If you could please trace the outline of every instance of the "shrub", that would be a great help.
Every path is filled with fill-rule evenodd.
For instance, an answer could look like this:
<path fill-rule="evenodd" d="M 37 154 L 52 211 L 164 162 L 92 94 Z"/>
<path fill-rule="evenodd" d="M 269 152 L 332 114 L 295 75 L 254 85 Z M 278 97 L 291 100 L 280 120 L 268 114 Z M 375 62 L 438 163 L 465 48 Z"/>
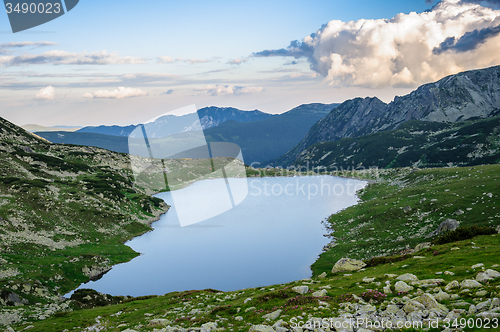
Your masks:
<path fill-rule="evenodd" d="M 484 235 L 488 235 L 497 234 L 496 230 L 492 227 L 488 226 L 463 226 L 459 227 L 455 230 L 447 232 L 432 241 L 432 243 L 438 245 L 443 244 L 465 240 L 474 238 L 475 236 Z"/>
<path fill-rule="evenodd" d="M 361 294 L 361 298 L 366 301 L 379 302 L 380 302 L 386 299 L 387 295 L 378 291 L 374 290 L 369 290 Z"/>
<path fill-rule="evenodd" d="M 288 292 L 283 290 L 279 290 L 277 291 L 276 291 L 260 295 L 256 297 L 256 302 L 261 303 L 266 302 L 275 299 L 286 299 L 291 297 L 293 295 Z"/>

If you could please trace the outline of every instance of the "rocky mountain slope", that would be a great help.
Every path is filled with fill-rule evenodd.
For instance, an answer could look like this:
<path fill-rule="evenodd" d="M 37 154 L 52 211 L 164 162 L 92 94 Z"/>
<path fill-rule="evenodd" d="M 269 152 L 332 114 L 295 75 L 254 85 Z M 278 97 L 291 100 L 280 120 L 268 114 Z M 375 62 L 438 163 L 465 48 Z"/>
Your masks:
<path fill-rule="evenodd" d="M 109 270 L 112 265 L 132 259 L 138 254 L 122 243 L 149 230 L 149 225 L 169 208 L 162 200 L 150 196 L 152 189 L 141 188 L 141 183 L 134 183 L 129 156 L 97 148 L 53 144 L 0 118 L 0 286 L 1 294 L 0 305 L 14 305 L 57 300 L 58 296 Z"/>
<path fill-rule="evenodd" d="M 193 117 L 188 115 L 181 116 L 167 115 L 161 117 L 150 123 L 145 124 L 148 133 L 152 133 L 152 137 L 163 137 L 175 133 L 195 129 L 199 129 L 199 123 L 203 129 L 208 129 L 219 125 L 227 121 L 246 122 L 258 121 L 273 117 L 274 115 L 255 110 L 251 111 L 244 111 L 230 107 L 218 107 L 212 106 L 199 109 L 197 112 L 199 118 L 199 122 L 193 123 Z M 107 135 L 128 137 L 137 126 L 136 125 L 122 126 L 103 126 L 93 127 L 85 127 L 79 130 L 80 133 L 95 133 Z"/>
<path fill-rule="evenodd" d="M 462 166 L 500 163 L 500 117 L 488 118 L 490 119 L 473 120 L 451 123 L 430 122 L 415 120 L 411 120 L 402 124 L 395 130 L 384 131 L 355 138 L 343 138 L 339 140 L 314 144 L 301 152 L 293 164 L 297 168 L 321 168 L 329 171 L 333 170 L 377 167 L 381 168 L 392 167 L 437 167 Z"/>
<path fill-rule="evenodd" d="M 500 115 L 500 65 L 489 68 L 464 72 L 446 77 L 434 83 L 425 84 L 406 96 L 396 97 L 389 105 L 376 98 L 358 98 L 346 101 L 314 125 L 301 142 L 294 147 L 284 155 L 272 161 L 273 165 L 290 165 L 304 149 L 316 143 L 328 141 L 335 141 L 342 138 L 360 136 L 397 128 L 400 124 L 413 119 L 425 121 L 446 122 L 455 122 L 475 118 L 485 118 Z"/>

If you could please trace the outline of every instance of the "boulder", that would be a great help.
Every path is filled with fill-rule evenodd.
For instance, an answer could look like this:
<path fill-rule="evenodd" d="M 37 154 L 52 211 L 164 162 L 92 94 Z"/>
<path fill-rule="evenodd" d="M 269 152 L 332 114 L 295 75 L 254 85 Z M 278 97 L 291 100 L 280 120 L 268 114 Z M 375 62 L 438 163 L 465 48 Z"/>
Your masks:
<path fill-rule="evenodd" d="M 294 291 L 302 295 L 307 293 L 309 290 L 308 286 L 296 286 L 292 288 L 292 291 Z"/>
<path fill-rule="evenodd" d="M 418 302 L 413 300 L 410 300 L 404 305 L 403 310 L 404 312 L 408 314 L 415 311 L 421 311 L 425 310 L 425 306 L 422 304 Z"/>
<path fill-rule="evenodd" d="M 283 310 L 279 309 L 275 311 L 270 313 L 263 316 L 264 319 L 267 319 L 274 320 L 278 318 L 282 311 Z"/>
<path fill-rule="evenodd" d="M 437 301 L 442 302 L 442 301 L 449 300 L 451 298 L 450 294 L 447 293 L 442 291 L 439 291 L 438 293 L 434 295 L 434 297 Z"/>
<path fill-rule="evenodd" d="M 439 225 L 437 229 L 427 235 L 426 238 L 434 237 L 435 236 L 448 231 L 452 231 L 458 228 L 460 223 L 460 222 L 454 219 L 450 218 L 445 220 Z"/>
<path fill-rule="evenodd" d="M 355 271 L 359 270 L 367 265 L 363 261 L 347 258 L 343 258 L 338 261 L 337 261 L 332 269 L 332 273 L 342 272 Z"/>
<path fill-rule="evenodd" d="M 327 276 L 326 272 L 321 273 L 319 276 L 318 274 L 318 278 L 322 278 L 321 279 L 326 277 Z"/>
<path fill-rule="evenodd" d="M 443 305 L 439 304 L 436 300 L 431 294 L 427 293 L 424 294 L 416 298 L 415 301 L 419 302 L 424 305 L 427 310 L 434 310 L 438 312 L 440 316 L 445 316 L 448 314 L 449 310 Z"/>
<path fill-rule="evenodd" d="M 324 289 L 320 289 L 322 290 L 317 291 L 312 294 L 312 296 L 316 297 L 320 297 L 327 296 L 327 291 Z"/>
<path fill-rule="evenodd" d="M 149 322 L 148 327 L 162 327 L 170 325 L 171 323 L 169 320 L 165 319 L 153 319 Z"/>
<path fill-rule="evenodd" d="M 483 272 L 479 272 L 477 276 L 476 277 L 476 281 L 481 282 L 483 282 L 495 279 L 499 277 L 500 277 L 500 272 L 499 272 L 495 270 L 489 269 Z"/>
<path fill-rule="evenodd" d="M 459 288 L 460 286 L 459 282 L 455 280 L 452 281 L 445 286 L 445 290 L 448 291 L 453 290 L 451 289 Z"/>
<path fill-rule="evenodd" d="M 402 281 L 397 281 L 394 287 L 396 292 L 400 293 L 401 292 L 408 292 L 414 289 L 413 287 L 408 285 L 406 282 Z"/>
<path fill-rule="evenodd" d="M 270 326 L 264 325 L 258 324 L 260 325 L 252 325 L 249 330 L 249 332 L 275 332 L 275 330 Z"/>
<path fill-rule="evenodd" d="M 467 279 L 461 282 L 460 286 L 462 289 L 477 288 L 482 287 L 482 284 L 474 280 Z"/>
<path fill-rule="evenodd" d="M 417 252 L 423 249 L 430 248 L 432 244 L 429 242 L 424 242 L 419 244 L 415 247 L 414 252 Z"/>
<path fill-rule="evenodd" d="M 406 274 L 401 275 L 396 278 L 398 280 L 408 282 L 414 281 L 418 281 L 419 279 L 415 275 L 410 273 L 406 273 Z"/>

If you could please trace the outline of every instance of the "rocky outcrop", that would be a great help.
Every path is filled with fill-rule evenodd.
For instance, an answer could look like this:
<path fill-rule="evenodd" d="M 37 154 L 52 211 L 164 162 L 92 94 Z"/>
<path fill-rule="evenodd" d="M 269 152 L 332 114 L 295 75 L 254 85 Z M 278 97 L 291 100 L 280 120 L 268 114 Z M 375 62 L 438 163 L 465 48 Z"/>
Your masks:
<path fill-rule="evenodd" d="M 449 219 L 444 220 L 440 225 L 439 225 L 437 229 L 427 235 L 426 238 L 434 237 L 435 236 L 448 231 L 452 231 L 458 228 L 460 224 L 460 222 L 454 219 Z"/>
<path fill-rule="evenodd" d="M 275 160 L 273 164 L 288 166 L 308 147 L 316 143 L 328 141 L 334 141 L 347 137 L 356 137 L 386 130 L 397 128 L 400 124 L 413 119 L 417 120 L 443 122 L 454 122 L 461 121 L 476 117 L 483 118 L 500 115 L 500 65 L 489 68 L 464 72 L 446 77 L 434 83 L 425 84 L 407 95 L 395 98 L 391 103 L 387 104 L 376 98 L 358 98 L 346 101 L 332 111 L 313 126 L 303 140 L 299 143 L 285 155 Z"/>
<path fill-rule="evenodd" d="M 343 258 L 338 261 L 337 261 L 332 269 L 332 273 L 342 272 L 355 271 L 359 270 L 367 265 L 363 261 L 347 258 Z"/>

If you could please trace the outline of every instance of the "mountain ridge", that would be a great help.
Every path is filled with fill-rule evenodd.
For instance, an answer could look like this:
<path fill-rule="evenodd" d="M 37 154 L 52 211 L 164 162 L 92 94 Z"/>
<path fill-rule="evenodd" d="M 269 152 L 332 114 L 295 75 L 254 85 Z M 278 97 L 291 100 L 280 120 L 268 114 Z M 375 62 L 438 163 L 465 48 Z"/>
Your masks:
<path fill-rule="evenodd" d="M 500 65 L 488 68 L 462 72 L 457 74 L 448 76 L 436 82 L 425 84 L 405 96 L 396 96 L 392 102 L 387 104 L 376 97 L 356 98 L 346 101 L 336 108 L 325 117 L 313 125 L 302 141 L 281 157 L 268 161 L 273 165 L 289 166 L 297 157 L 300 153 L 313 144 L 328 141 L 335 141 L 342 138 L 351 137 L 357 137 L 385 130 L 395 129 L 400 124 L 410 120 L 416 120 L 442 122 L 454 122 L 466 120 L 474 117 L 485 118 L 500 114 Z"/>

